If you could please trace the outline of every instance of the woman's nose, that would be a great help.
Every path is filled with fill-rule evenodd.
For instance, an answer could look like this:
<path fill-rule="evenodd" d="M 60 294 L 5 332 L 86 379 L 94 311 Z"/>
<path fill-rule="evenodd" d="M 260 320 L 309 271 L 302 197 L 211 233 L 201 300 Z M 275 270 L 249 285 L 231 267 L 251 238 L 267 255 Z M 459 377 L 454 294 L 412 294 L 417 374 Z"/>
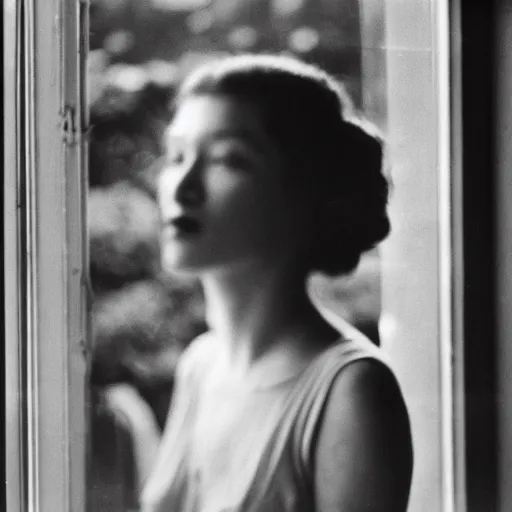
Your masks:
<path fill-rule="evenodd" d="M 204 201 L 204 186 L 201 173 L 197 164 L 195 164 L 185 171 L 182 175 L 177 185 L 175 192 L 175 200 L 181 205 L 187 207 L 197 207 Z"/>
<path fill-rule="evenodd" d="M 205 194 L 203 180 L 198 166 L 195 162 L 194 164 L 185 169 L 164 169 L 160 182 L 160 195 L 162 200 L 175 202 L 181 206 L 191 208 L 199 206 L 204 200 Z"/>

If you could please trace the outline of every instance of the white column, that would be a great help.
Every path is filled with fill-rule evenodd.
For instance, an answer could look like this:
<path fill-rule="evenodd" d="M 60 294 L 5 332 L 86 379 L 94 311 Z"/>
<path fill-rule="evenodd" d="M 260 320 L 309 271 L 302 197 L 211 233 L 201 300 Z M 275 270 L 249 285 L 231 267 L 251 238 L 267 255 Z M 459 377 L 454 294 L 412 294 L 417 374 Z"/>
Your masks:
<path fill-rule="evenodd" d="M 387 132 L 393 187 L 390 204 L 392 233 L 382 247 L 382 310 L 381 329 L 382 347 L 392 356 L 411 416 L 415 455 L 415 463 L 409 512 L 447 512 L 452 510 L 451 461 L 446 458 L 447 434 L 451 428 L 451 417 L 445 413 L 451 390 L 446 388 L 446 359 L 449 355 L 451 339 L 446 339 L 446 306 L 446 283 L 441 280 L 446 268 L 443 233 L 442 183 L 449 170 L 443 160 L 443 145 L 441 137 L 443 106 L 441 102 L 440 73 L 445 72 L 440 56 L 438 25 L 440 4 L 428 0 L 386 1 L 385 19 L 387 67 Z"/>

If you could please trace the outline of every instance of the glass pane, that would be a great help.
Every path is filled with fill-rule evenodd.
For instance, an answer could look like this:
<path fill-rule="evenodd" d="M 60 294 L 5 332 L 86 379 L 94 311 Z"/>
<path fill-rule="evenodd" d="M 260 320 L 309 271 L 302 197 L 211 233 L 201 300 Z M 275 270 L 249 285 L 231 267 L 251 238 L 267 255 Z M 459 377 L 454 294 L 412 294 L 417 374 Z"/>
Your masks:
<path fill-rule="evenodd" d="M 438 67 L 434 2 L 417 0 L 406 3 L 381 0 L 152 0 L 91 0 L 89 74 L 90 109 L 89 228 L 91 275 L 95 298 L 91 319 L 95 333 L 91 382 L 91 464 L 89 471 L 90 510 L 115 511 L 136 509 L 144 478 L 151 469 L 173 393 L 173 374 L 177 360 L 191 340 L 206 329 L 202 293 L 197 283 L 167 275 L 160 266 L 159 217 L 155 199 L 156 179 L 163 150 L 160 137 L 170 118 L 169 104 L 181 80 L 196 66 L 222 54 L 241 52 L 291 53 L 325 68 L 343 81 L 355 105 L 380 129 L 389 144 L 389 162 L 394 186 L 390 210 L 394 232 L 381 248 L 365 254 L 355 274 L 334 279 L 315 274 L 310 281 L 312 295 L 322 308 L 349 321 L 391 355 L 411 413 L 416 457 L 410 511 L 445 510 L 445 473 L 443 462 L 443 400 L 441 328 L 439 180 L 439 109 L 437 83 Z"/>

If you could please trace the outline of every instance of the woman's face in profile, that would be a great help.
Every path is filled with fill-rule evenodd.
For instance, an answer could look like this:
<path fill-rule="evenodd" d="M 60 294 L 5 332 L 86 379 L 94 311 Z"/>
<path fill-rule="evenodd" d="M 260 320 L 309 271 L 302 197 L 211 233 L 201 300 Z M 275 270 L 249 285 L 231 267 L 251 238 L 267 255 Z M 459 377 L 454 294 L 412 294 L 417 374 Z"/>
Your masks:
<path fill-rule="evenodd" d="M 159 181 L 159 204 L 163 221 L 162 252 L 164 267 L 170 270 L 200 273 L 210 270 L 218 270 L 235 265 L 267 264 L 286 260 L 300 245 L 301 231 L 295 204 L 283 178 L 279 148 L 267 135 L 258 111 L 253 105 L 225 96 L 199 95 L 189 97 L 182 102 L 166 134 L 166 159 Z"/>

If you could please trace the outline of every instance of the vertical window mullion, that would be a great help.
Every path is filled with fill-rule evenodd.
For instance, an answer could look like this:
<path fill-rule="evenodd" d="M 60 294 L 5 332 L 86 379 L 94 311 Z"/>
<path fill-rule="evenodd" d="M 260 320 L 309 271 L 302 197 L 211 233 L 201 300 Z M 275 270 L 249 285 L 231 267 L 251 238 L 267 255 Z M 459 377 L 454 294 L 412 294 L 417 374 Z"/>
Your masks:
<path fill-rule="evenodd" d="M 6 196 L 12 194 L 3 218 L 10 243 L 5 274 L 8 278 L 6 313 L 9 323 L 6 345 L 10 368 L 8 378 L 8 439 L 13 441 L 7 466 L 7 474 L 10 481 L 8 510 L 16 512 L 81 512 L 85 510 L 86 452 L 86 364 L 84 349 L 87 345 L 87 274 L 85 204 L 86 185 L 84 128 L 86 121 L 85 89 L 83 85 L 86 46 L 83 41 L 88 35 L 84 18 L 88 5 L 86 1 L 47 0 L 24 0 L 4 3 L 4 12 L 11 16 L 15 28 L 10 37 L 16 40 L 16 51 L 12 54 L 9 78 L 11 98 L 4 96 L 4 103 L 13 102 L 7 132 L 7 161 L 12 164 L 6 180 Z"/>
<path fill-rule="evenodd" d="M 18 93 L 19 89 L 20 41 L 21 33 L 19 4 L 12 0 L 6 0 L 3 5 L 4 23 L 3 39 L 4 43 L 4 94 L 3 98 L 4 126 L 4 245 L 5 353 L 6 413 L 6 464 L 5 468 L 6 490 L 6 509 L 15 512 L 22 512 L 25 492 L 23 474 L 23 411 L 21 398 L 22 388 L 21 347 L 19 342 L 21 334 L 20 325 L 20 300 L 19 287 L 21 274 L 20 269 L 20 244 L 19 234 L 21 197 L 18 185 L 18 170 L 17 131 L 19 127 L 17 115 Z"/>

